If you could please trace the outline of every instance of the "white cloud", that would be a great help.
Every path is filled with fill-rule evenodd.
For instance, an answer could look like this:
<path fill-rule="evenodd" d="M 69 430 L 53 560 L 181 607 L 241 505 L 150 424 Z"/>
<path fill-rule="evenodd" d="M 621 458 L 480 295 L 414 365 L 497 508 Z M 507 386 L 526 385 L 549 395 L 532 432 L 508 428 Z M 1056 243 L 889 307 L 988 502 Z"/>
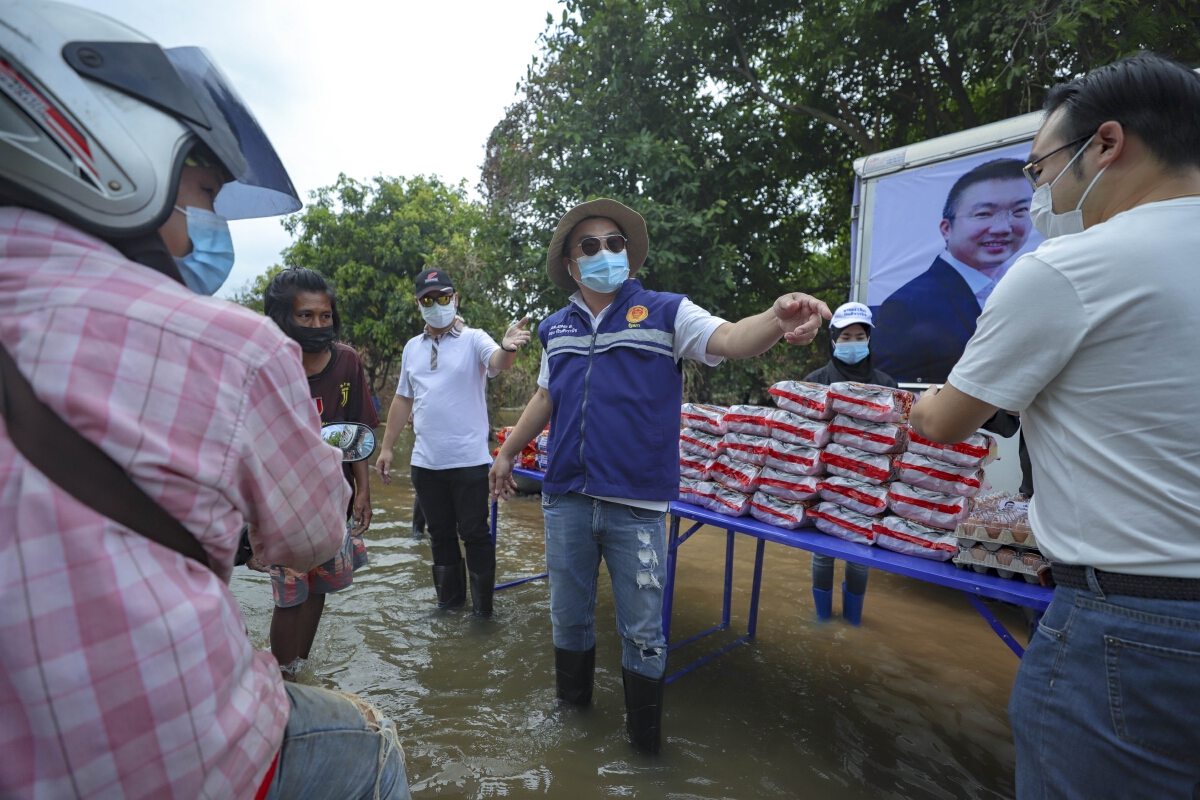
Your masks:
<path fill-rule="evenodd" d="M 255 113 L 275 145 L 301 195 L 333 182 L 340 171 L 360 180 L 382 175 L 437 174 L 447 181 L 477 183 L 487 135 L 515 97 L 515 87 L 532 59 L 548 13 L 561 14 L 554 0 L 442 0 L 438 2 L 384 2 L 377 0 L 211 0 L 202 3 L 160 0 L 74 0 L 132 26 L 165 46 L 197 45 L 207 48 Z M 274 263 L 289 239 L 276 218 L 231 223 L 238 259 L 222 293 L 229 293 Z"/>

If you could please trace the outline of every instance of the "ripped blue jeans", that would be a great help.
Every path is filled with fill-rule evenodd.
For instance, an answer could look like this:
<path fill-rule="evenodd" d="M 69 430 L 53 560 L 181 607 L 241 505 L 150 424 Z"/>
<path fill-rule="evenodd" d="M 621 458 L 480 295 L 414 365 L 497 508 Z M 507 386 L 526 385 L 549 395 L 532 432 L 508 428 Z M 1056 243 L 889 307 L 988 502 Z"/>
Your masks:
<path fill-rule="evenodd" d="M 662 678 L 666 667 L 666 643 L 662 627 L 663 588 L 666 581 L 666 512 L 657 512 L 592 498 L 578 493 L 542 495 L 554 646 L 565 650 L 586 651 L 595 645 L 595 609 L 600 559 L 604 559 L 611 577 L 619 633 L 623 639 L 623 667 L 652 679 Z"/>

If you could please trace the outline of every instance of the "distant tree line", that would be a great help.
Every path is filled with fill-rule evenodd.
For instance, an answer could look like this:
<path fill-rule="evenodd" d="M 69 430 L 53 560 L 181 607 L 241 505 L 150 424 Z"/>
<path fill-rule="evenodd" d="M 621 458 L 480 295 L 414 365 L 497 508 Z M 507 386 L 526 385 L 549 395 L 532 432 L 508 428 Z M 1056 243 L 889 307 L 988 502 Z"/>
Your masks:
<path fill-rule="evenodd" d="M 424 266 L 444 265 L 460 284 L 467 321 L 499 335 L 510 321 L 528 313 L 536 323 L 564 303 L 567 297 L 544 277 L 545 250 L 557 219 L 572 205 L 593 197 L 611 196 L 642 212 L 649 225 L 652 251 L 639 277 L 648 288 L 686 293 L 699 304 L 732 320 L 764 309 L 782 291 L 805 290 L 835 304 L 849 292 L 849 222 L 854 158 L 1037 110 L 1049 86 L 1143 49 L 1200 64 L 1200 17 L 1193 2 L 1113 0 L 743 0 L 728 2 L 692 0 L 567 0 L 559 19 L 551 17 L 513 104 L 488 138 L 478 201 L 435 178 L 378 178 L 366 185 L 343 176 L 284 224 L 294 240 L 283 261 L 317 269 L 334 280 L 345 306 L 348 340 L 361 350 L 377 392 L 386 401 L 403 343 L 422 328 L 412 297 L 411 277 Z M 828 356 L 821 336 L 810 348 L 776 348 L 762 358 L 685 371 L 689 398 L 726 402 L 761 401 L 770 382 L 801 376 Z M 532 392 L 540 355 L 535 345 L 493 389 L 493 404 L 521 405 Z"/>

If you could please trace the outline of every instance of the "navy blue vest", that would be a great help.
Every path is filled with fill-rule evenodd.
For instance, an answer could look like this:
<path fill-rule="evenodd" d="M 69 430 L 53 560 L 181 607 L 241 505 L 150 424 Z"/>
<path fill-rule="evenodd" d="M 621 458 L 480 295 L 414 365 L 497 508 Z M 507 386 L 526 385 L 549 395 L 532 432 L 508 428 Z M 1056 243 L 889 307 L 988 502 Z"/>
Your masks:
<path fill-rule="evenodd" d="M 542 322 L 537 332 L 548 357 L 550 393 L 553 405 L 549 439 L 549 462 L 542 489 L 548 494 L 579 492 L 593 495 L 666 502 L 678 498 L 679 478 L 678 434 L 682 389 L 682 367 L 674 358 L 675 317 L 684 295 L 645 291 L 637 280 L 627 279 L 594 332 L 588 315 L 573 303 Z"/>

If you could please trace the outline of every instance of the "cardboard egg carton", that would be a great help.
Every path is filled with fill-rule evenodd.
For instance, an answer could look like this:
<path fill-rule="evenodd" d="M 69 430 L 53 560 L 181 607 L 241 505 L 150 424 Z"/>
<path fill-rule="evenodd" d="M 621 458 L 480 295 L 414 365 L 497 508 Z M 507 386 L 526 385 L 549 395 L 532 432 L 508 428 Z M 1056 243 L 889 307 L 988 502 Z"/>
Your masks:
<path fill-rule="evenodd" d="M 1011 529 L 1002 529 L 997 536 L 993 536 L 988 533 L 984 524 L 972 522 L 968 520 L 961 523 L 956 527 L 955 536 L 961 539 L 967 539 L 981 542 L 987 545 L 996 545 L 996 550 L 1001 544 L 1024 549 L 1038 549 L 1038 544 L 1035 536 L 1032 532 L 1026 533 L 1024 541 L 1018 541 Z"/>
<path fill-rule="evenodd" d="M 959 568 L 970 568 L 982 575 L 994 569 L 1002 578 L 1014 578 L 1019 575 L 1025 579 L 1027 583 L 1038 584 L 1037 569 L 1024 564 L 1018 554 L 1009 565 L 1003 565 L 997 558 L 997 553 L 989 550 L 984 561 L 976 560 L 970 549 L 960 547 L 958 553 L 954 556 L 953 561 Z"/>

